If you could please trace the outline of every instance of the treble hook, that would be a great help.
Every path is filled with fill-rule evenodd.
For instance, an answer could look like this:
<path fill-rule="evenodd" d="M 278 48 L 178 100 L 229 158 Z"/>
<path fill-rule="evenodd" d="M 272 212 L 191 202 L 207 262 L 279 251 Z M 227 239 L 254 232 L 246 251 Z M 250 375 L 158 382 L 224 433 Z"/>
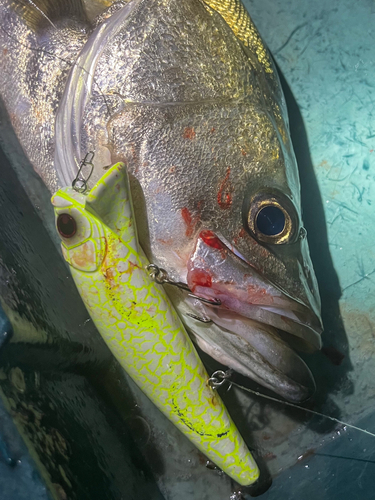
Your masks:
<path fill-rule="evenodd" d="M 79 169 L 75 178 L 72 183 L 72 188 L 76 191 L 80 193 L 85 193 L 87 190 L 87 184 L 93 172 L 94 168 L 93 160 L 95 155 L 94 151 L 89 151 L 85 156 L 81 162 Z M 89 174 L 85 179 L 81 174 L 84 167 L 89 165 L 91 168 Z"/>
<path fill-rule="evenodd" d="M 146 268 L 149 273 L 150 278 L 155 282 L 161 285 L 164 284 L 169 284 L 177 287 L 185 291 L 189 292 L 188 296 L 192 297 L 212 306 L 220 306 L 222 302 L 218 299 L 208 299 L 200 297 L 192 293 L 188 285 L 182 282 L 178 282 L 171 279 L 168 274 L 167 271 L 161 268 L 154 264 L 149 264 Z"/>

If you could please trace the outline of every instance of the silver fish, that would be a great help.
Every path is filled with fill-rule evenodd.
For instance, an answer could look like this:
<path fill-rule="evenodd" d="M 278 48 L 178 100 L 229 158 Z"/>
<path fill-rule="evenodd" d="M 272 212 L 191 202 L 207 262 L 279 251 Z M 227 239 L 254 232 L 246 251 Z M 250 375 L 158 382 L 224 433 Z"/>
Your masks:
<path fill-rule="evenodd" d="M 76 179 L 81 159 L 90 151 L 95 151 L 95 167 L 88 180 L 88 171 L 79 171 L 88 187 L 99 179 L 109 164 L 124 160 L 130 173 L 140 241 L 150 261 L 164 270 L 170 281 L 185 283 L 194 296 L 173 286 L 167 286 L 172 301 L 196 343 L 213 358 L 294 402 L 308 398 L 314 390 L 314 381 L 310 371 L 293 348 L 311 352 L 321 347 L 320 299 L 301 215 L 300 190 L 297 166 L 290 138 L 286 106 L 274 64 L 251 19 L 239 0 L 136 0 L 115 3 L 105 10 L 100 2 L 33 0 L 0 0 L 0 43 L 3 53 L 0 63 L 0 91 L 21 144 L 35 169 L 52 192 Z"/>

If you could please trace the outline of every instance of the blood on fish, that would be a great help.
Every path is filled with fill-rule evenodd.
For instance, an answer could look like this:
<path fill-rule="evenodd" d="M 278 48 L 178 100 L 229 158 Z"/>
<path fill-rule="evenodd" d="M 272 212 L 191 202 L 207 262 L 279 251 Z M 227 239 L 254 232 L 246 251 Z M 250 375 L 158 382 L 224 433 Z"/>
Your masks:
<path fill-rule="evenodd" d="M 213 248 L 219 249 L 221 250 L 225 248 L 223 244 L 217 236 L 212 231 L 208 230 L 204 230 L 200 232 L 199 237 L 203 240 L 205 244 Z"/>
<path fill-rule="evenodd" d="M 138 159 L 138 154 L 136 149 L 134 145 L 132 143 L 130 146 L 130 150 L 132 157 L 132 158 L 136 165 L 138 162 L 139 164 Z"/>
<path fill-rule="evenodd" d="M 164 245 L 168 245 L 169 246 L 173 244 L 173 240 L 172 238 L 168 239 L 157 238 L 157 241 Z"/>
<path fill-rule="evenodd" d="M 217 196 L 217 201 L 221 209 L 229 209 L 232 203 L 232 190 L 233 192 L 232 186 L 229 180 L 230 172 L 232 170 L 228 166 L 225 178 L 223 180 L 220 185 Z"/>
<path fill-rule="evenodd" d="M 234 245 L 237 245 L 238 243 L 239 238 L 243 238 L 244 237 L 246 232 L 244 228 L 241 228 L 241 229 L 238 234 L 239 235 L 233 238 Z"/>
<path fill-rule="evenodd" d="M 200 220 L 200 214 L 202 205 L 202 201 L 197 202 L 197 211 L 198 213 L 194 216 L 193 216 L 187 207 L 182 208 L 181 210 L 181 214 L 186 226 L 186 231 L 185 233 L 187 237 L 191 237 L 194 232 L 196 227 Z"/>
<path fill-rule="evenodd" d="M 195 138 L 196 134 L 196 133 L 193 127 L 186 127 L 184 130 L 183 137 L 184 139 L 188 139 L 192 140 Z"/>
<path fill-rule="evenodd" d="M 207 287 L 211 287 L 212 285 L 212 279 L 208 272 L 202 269 L 193 269 L 189 274 L 189 283 L 193 292 L 197 286 Z"/>
<path fill-rule="evenodd" d="M 183 209 L 182 207 L 181 214 L 183 219 L 186 225 L 186 233 L 185 233 L 187 237 L 190 237 L 192 234 L 193 233 L 195 224 L 194 224 L 190 211 L 187 209 L 189 208 L 184 207 Z"/>
<path fill-rule="evenodd" d="M 293 320 L 292 320 L 289 318 L 285 316 L 281 315 L 280 314 L 280 319 L 282 320 L 289 325 L 293 324 Z"/>
<path fill-rule="evenodd" d="M 273 453 L 271 452 L 266 452 L 262 457 L 265 461 L 269 461 L 274 459 L 278 457 Z"/>
<path fill-rule="evenodd" d="M 183 209 L 182 207 L 181 213 L 185 223 L 186 223 L 187 226 L 190 226 L 192 222 L 192 219 L 190 211 L 189 212 L 188 208 L 184 207 Z"/>
<path fill-rule="evenodd" d="M 247 287 L 247 291 L 249 295 L 255 295 L 259 297 L 264 297 L 268 295 L 266 290 L 264 288 L 260 288 L 254 285 L 250 284 Z"/>

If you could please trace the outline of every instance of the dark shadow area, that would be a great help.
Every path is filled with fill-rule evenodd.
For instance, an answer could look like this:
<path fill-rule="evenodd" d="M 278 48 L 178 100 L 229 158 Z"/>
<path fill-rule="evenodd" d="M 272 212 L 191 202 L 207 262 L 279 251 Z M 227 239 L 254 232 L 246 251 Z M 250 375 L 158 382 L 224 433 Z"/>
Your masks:
<path fill-rule="evenodd" d="M 98 498 L 105 500 L 146 498 L 162 500 L 154 475 L 137 443 L 137 436 L 144 433 L 124 420 L 117 407 L 100 396 L 105 378 L 108 393 L 115 383 L 108 374 L 115 363 L 109 351 L 91 321 L 65 264 L 13 169 L 9 160 L 0 148 L 0 224 L 2 231 L 0 242 L 0 298 L 13 326 L 14 334 L 10 343 L 0 330 L 0 389 L 1 395 L 28 446 L 31 455 L 35 458 L 48 488 L 56 497 L 82 500 Z M 137 406 L 135 398 L 123 385 L 115 391 L 129 411 Z M 2 323 L 4 332 L 10 330 L 6 316 Z M 6 449 L 1 448 L 1 425 L 0 427 L 0 456 L 7 455 Z M 158 460 L 158 453 L 154 449 L 151 454 Z"/>
<path fill-rule="evenodd" d="M 63 498 L 73 500 L 89 500 L 96 499 L 111 500 L 148 498 L 155 500 L 163 499 L 157 487 L 153 475 L 135 443 L 132 433 L 94 392 L 87 378 L 68 373 L 56 372 L 39 372 L 25 370 L 19 366 L 7 365 L 1 372 L 7 376 L 0 381 L 5 400 L 11 404 L 12 416 L 26 441 L 31 454 L 37 461 L 47 486 L 55 498 Z"/>
<path fill-rule="evenodd" d="M 323 344 L 322 351 L 304 357 L 312 371 L 316 382 L 317 388 L 314 398 L 314 409 L 325 412 L 339 419 L 340 410 L 329 402 L 329 395 L 338 390 L 344 390 L 346 395 L 350 395 L 354 391 L 348 374 L 352 369 L 349 353 L 348 340 L 340 313 L 339 302 L 341 295 L 341 289 L 337 274 L 335 270 L 330 252 L 326 222 L 322 199 L 310 155 L 307 135 L 302 116 L 296 101 L 287 82 L 278 68 L 279 74 L 287 105 L 290 124 L 291 137 L 298 165 L 301 185 L 301 194 L 304 225 L 307 229 L 310 252 L 319 287 L 322 306 L 322 316 L 324 331 L 322 336 Z M 315 430 L 325 433 L 327 429 L 323 422 L 321 428 L 319 424 Z"/>
<path fill-rule="evenodd" d="M 143 415 L 141 405 L 136 401 L 129 387 L 124 384 L 113 385 L 113 380 L 120 380 L 124 378 L 123 369 L 115 360 L 111 366 L 109 371 L 92 376 L 90 381 L 99 397 L 105 404 L 108 409 L 112 409 L 116 416 L 116 428 L 119 433 L 126 433 L 130 431 L 132 438 L 141 452 L 142 457 L 145 461 L 152 472 L 154 477 L 162 477 L 165 470 L 162 454 L 159 453 L 149 425 L 147 422 L 147 415 Z"/>
<path fill-rule="evenodd" d="M 110 360 L 109 351 L 100 337 L 91 321 L 86 321 L 89 317 L 67 268 L 63 260 L 18 179 L 8 159 L 0 148 L 0 225 L 2 233 L 0 240 L 0 297 L 4 304 L 40 332 L 34 334 L 34 342 L 58 342 L 63 340 L 77 342 L 82 345 L 81 352 L 74 349 L 70 358 L 71 364 L 79 363 L 80 353 L 86 357 L 85 348 L 90 351 L 92 361 Z M 48 333 L 48 338 L 35 338 L 36 335 L 42 337 L 42 332 Z"/>

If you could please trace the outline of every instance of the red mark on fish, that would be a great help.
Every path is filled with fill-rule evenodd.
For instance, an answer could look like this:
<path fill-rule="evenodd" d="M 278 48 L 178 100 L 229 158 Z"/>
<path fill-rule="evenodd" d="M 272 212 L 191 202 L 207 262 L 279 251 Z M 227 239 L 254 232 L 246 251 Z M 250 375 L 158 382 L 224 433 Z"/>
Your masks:
<path fill-rule="evenodd" d="M 193 234 L 195 225 L 195 223 L 191 214 L 188 208 L 184 207 L 183 209 L 182 207 L 181 214 L 183 219 L 186 225 L 186 236 L 189 237 Z"/>
<path fill-rule="evenodd" d="M 269 295 L 265 289 L 252 284 L 248 284 L 246 288 L 247 288 L 248 299 L 248 303 L 253 305 L 257 304 L 262 305 L 272 305 L 274 301 L 272 295 Z"/>
<path fill-rule="evenodd" d="M 200 221 L 202 202 L 200 201 L 197 205 L 197 212 L 194 216 L 187 207 L 182 208 L 181 210 L 181 214 L 183 219 L 186 226 L 186 231 L 185 233 L 187 237 L 191 237 L 195 231 L 197 226 Z"/>
<path fill-rule="evenodd" d="M 239 240 L 239 238 L 243 238 L 245 236 L 246 232 L 244 228 L 240 228 L 242 229 L 240 230 L 238 236 L 233 238 L 234 245 L 237 245 Z"/>
<path fill-rule="evenodd" d="M 293 320 L 292 320 L 289 318 L 285 316 L 281 315 L 280 314 L 280 319 L 285 322 L 285 323 L 289 325 L 293 325 Z"/>
<path fill-rule="evenodd" d="M 225 177 L 221 183 L 217 195 L 217 201 L 221 209 L 229 209 L 232 204 L 232 192 L 233 190 L 232 185 L 229 179 L 231 170 L 228 166 Z"/>
<path fill-rule="evenodd" d="M 212 231 L 208 230 L 203 230 L 199 235 L 199 237 L 203 240 L 205 244 L 213 248 L 220 249 L 221 251 L 224 247 L 223 243 L 220 240 Z"/>
<path fill-rule="evenodd" d="M 212 285 L 212 279 L 209 273 L 206 270 L 196 268 L 191 270 L 189 274 L 189 285 L 192 291 L 194 292 L 194 291 L 197 286 L 206 287 L 211 287 Z"/>
<path fill-rule="evenodd" d="M 183 138 L 186 139 L 192 140 L 195 138 L 196 134 L 196 133 L 193 127 L 187 127 L 184 129 Z"/>

